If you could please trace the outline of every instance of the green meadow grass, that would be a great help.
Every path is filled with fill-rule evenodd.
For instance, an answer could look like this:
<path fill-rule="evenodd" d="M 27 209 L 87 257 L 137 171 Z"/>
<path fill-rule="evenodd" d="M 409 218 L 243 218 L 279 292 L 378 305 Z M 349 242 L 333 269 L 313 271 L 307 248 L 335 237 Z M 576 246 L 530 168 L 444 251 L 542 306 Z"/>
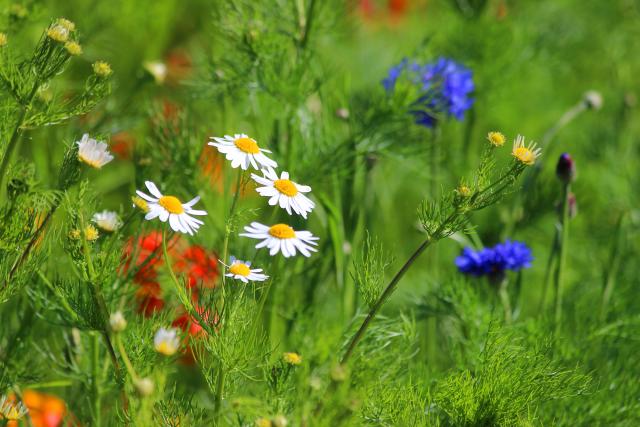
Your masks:
<path fill-rule="evenodd" d="M 635 426 L 640 424 L 640 346 L 638 169 L 640 6 L 632 1 L 414 0 L 400 13 L 389 12 L 386 1 L 371 1 L 373 16 L 356 0 L 179 0 L 50 1 L 0 2 L 0 104 L 0 425 L 277 426 Z M 415 92 L 386 93 L 380 81 L 405 57 L 426 64 L 440 57 L 452 58 L 473 71 L 473 105 L 461 121 L 441 116 L 434 130 L 416 124 L 406 110 Z M 255 192 L 249 170 L 242 175 L 208 143 L 210 136 L 250 134 L 297 183 L 309 185 L 315 208 L 306 219 L 270 205 Z M 454 261 L 464 247 L 492 246 L 509 239 L 527 243 L 534 257 L 531 268 L 507 273 L 502 295 L 494 282 L 460 273 Z M 195 235 L 176 233 L 157 219 L 147 221 L 131 199 L 148 179 L 184 202 L 200 195 L 196 208 L 208 211 Z M 258 241 L 238 235 L 253 220 L 269 225 L 281 222 L 320 237 L 316 254 L 286 258 L 253 248 Z M 77 142 L 85 133 L 108 144 L 116 158 L 97 170 L 78 160 Z M 560 154 L 569 152 L 577 170 L 570 189 L 577 202 L 576 216 L 562 215 L 564 183 L 555 175 Z M 230 254 L 263 269 L 269 280 L 245 284 L 225 275 Z M 91 240 L 91 217 L 104 209 L 117 212 L 125 226 Z M 519 133 L 544 149 L 534 165 L 522 165 L 510 153 Z M 83 46 L 79 56 L 46 33 L 62 16 L 76 24 L 67 36 Z M 153 340 L 160 327 L 179 331 L 178 351 L 159 351 Z M 35 406 L 33 395 L 57 401 L 59 423 L 42 424 L 42 408 Z M 142 291 L 161 296 L 163 307 L 153 313 L 140 310 Z M 15 425 L 6 420 L 20 401 L 31 409 Z M 486 137 L 491 130 L 507 135 L 505 146 L 492 148 Z M 158 238 L 149 252 L 139 240 L 155 231 Z M 183 258 L 198 247 L 207 258 Z M 115 312 L 121 312 L 127 324 L 109 322 Z M 425 240 L 430 244 L 415 260 L 410 258 Z M 111 74 L 95 66 L 96 61 L 108 62 Z M 406 272 L 397 283 L 392 279 L 406 266 Z"/>

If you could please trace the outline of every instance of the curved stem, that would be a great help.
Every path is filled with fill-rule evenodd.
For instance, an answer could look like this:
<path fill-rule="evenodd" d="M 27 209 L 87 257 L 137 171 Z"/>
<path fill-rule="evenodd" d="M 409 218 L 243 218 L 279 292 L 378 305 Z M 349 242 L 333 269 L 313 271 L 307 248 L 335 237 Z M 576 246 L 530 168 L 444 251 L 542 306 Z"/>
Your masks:
<path fill-rule="evenodd" d="M 409 258 L 393 278 L 371 309 L 367 316 L 358 330 L 352 338 L 346 352 L 343 356 L 340 363 L 343 364 L 347 363 L 357 345 L 364 335 L 371 322 L 375 317 L 382 306 L 394 291 L 398 283 L 411 266 L 424 251 L 433 241 L 432 239 L 426 239 Z"/>

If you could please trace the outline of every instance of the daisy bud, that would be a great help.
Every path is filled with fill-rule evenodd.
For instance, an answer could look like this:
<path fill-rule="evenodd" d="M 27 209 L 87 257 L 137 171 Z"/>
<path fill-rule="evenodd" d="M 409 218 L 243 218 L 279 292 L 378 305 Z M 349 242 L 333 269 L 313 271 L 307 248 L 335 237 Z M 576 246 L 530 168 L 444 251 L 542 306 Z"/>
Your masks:
<path fill-rule="evenodd" d="M 0 31 L 0 47 L 5 47 L 8 41 L 7 35 L 5 33 L 1 33 Z"/>
<path fill-rule="evenodd" d="M 110 326 L 113 332 L 121 332 L 125 330 L 127 325 L 127 322 L 123 315 L 121 311 L 116 311 L 110 315 Z"/>
<path fill-rule="evenodd" d="M 501 133 L 499 132 L 493 131 L 488 133 L 487 138 L 491 145 L 495 146 L 493 147 L 498 147 L 503 146 L 506 141 L 506 140 L 505 136 Z"/>
<path fill-rule="evenodd" d="M 603 105 L 603 99 L 602 95 L 598 92 L 593 90 L 591 90 L 584 93 L 583 100 L 587 108 L 594 110 L 600 110 Z"/>
<path fill-rule="evenodd" d="M 575 177 L 575 164 L 571 156 L 567 153 L 563 153 L 559 158 L 557 163 L 556 170 L 556 175 L 563 183 L 567 184 L 573 181 Z"/>
<path fill-rule="evenodd" d="M 75 31 L 75 25 L 76 24 L 71 21 L 64 18 L 59 18 L 56 23 L 57 25 L 62 27 L 66 29 L 67 31 L 71 32 Z"/>
<path fill-rule="evenodd" d="M 87 241 L 94 241 L 98 239 L 99 235 L 99 233 L 97 229 L 92 225 L 87 225 L 84 230 L 84 236 Z"/>
<path fill-rule="evenodd" d="M 272 427 L 273 425 L 271 421 L 267 418 L 257 418 L 254 423 L 256 427 Z"/>
<path fill-rule="evenodd" d="M 471 190 L 468 186 L 461 184 L 456 190 L 457 195 L 463 198 L 466 198 L 470 196 L 471 194 Z"/>
<path fill-rule="evenodd" d="M 154 382 L 149 378 L 139 378 L 134 381 L 134 385 L 139 395 L 143 397 L 149 396 L 153 393 L 154 389 Z"/>
<path fill-rule="evenodd" d="M 112 73 L 112 71 L 111 67 L 107 62 L 103 61 L 96 61 L 92 66 L 94 73 L 99 77 L 105 78 L 109 77 Z"/>
<path fill-rule="evenodd" d="M 298 353 L 292 352 L 285 352 L 283 355 L 283 359 L 285 363 L 292 365 L 300 365 L 302 362 L 302 358 Z"/>
<path fill-rule="evenodd" d="M 279 415 L 275 417 L 274 417 L 272 422 L 274 427 L 287 427 L 288 423 L 288 420 L 283 415 Z"/>
<path fill-rule="evenodd" d="M 67 41 L 64 46 L 68 53 L 73 56 L 78 56 L 82 54 L 82 48 L 79 43 L 78 43 L 74 41 Z"/>
<path fill-rule="evenodd" d="M 50 27 L 47 31 L 47 37 L 57 42 L 63 43 L 67 41 L 69 36 L 69 30 L 61 25 L 57 24 Z"/>

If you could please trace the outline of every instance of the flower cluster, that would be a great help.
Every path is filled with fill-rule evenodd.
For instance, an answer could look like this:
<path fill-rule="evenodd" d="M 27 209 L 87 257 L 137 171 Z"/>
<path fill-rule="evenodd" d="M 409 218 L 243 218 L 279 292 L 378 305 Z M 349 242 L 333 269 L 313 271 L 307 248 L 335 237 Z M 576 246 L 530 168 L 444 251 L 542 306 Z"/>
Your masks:
<path fill-rule="evenodd" d="M 474 99 L 469 96 L 474 91 L 473 72 L 461 64 L 451 59 L 442 57 L 434 62 L 423 65 L 403 59 L 400 63 L 390 69 L 388 75 L 381 83 L 388 92 L 393 92 L 400 78 L 405 75 L 410 84 L 416 88 L 419 94 L 417 99 L 412 103 L 410 112 L 414 115 L 417 124 L 432 128 L 437 124 L 438 116 L 443 114 L 461 121 L 466 111 L 472 107 Z"/>
<path fill-rule="evenodd" d="M 230 161 L 233 168 L 241 167 L 244 171 L 251 166 L 255 169 L 261 171 L 262 176 L 252 173 L 251 177 L 259 185 L 256 190 L 261 196 L 269 198 L 268 204 L 273 206 L 278 205 L 290 215 L 296 213 L 306 219 L 308 213 L 314 209 L 315 205 L 304 193 L 309 193 L 311 188 L 305 185 L 301 185 L 291 180 L 288 172 L 282 171 L 279 176 L 275 170 L 277 163 L 263 154 L 271 151 L 259 147 L 256 141 L 245 134 L 236 134 L 233 136 L 213 137 L 209 145 L 214 147 Z M 257 250 L 263 247 L 267 247 L 271 256 L 281 253 L 286 258 L 295 256 L 299 252 L 308 258 L 315 250 L 318 238 L 308 231 L 301 230 L 297 231 L 287 224 L 277 224 L 269 226 L 257 222 L 253 222 L 244 228 L 245 233 L 239 235 L 262 241 L 255 246 Z M 263 277 L 265 281 L 266 276 L 250 269 L 250 264 L 240 262 L 234 259 L 229 267 L 234 269 L 232 277 L 243 276 L 247 279 L 251 273 L 256 277 Z"/>
<path fill-rule="evenodd" d="M 502 275 L 505 270 L 518 271 L 524 268 L 529 268 L 533 259 L 531 252 L 527 245 L 521 242 L 507 240 L 503 243 L 500 243 L 491 248 L 484 248 L 478 251 L 471 248 L 467 248 L 463 249 L 462 254 L 456 258 L 455 263 L 460 272 L 475 276 L 489 276 L 493 277 Z"/>

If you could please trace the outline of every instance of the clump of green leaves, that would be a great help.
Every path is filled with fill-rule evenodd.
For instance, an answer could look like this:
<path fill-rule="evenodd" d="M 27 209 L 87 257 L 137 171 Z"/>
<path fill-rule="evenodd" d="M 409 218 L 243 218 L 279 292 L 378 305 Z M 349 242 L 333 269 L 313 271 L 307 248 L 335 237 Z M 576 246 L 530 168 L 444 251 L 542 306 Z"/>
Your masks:
<path fill-rule="evenodd" d="M 574 370 L 565 369 L 552 362 L 549 345 L 540 349 L 531 349 L 524 346 L 521 341 L 508 332 L 497 331 L 489 333 L 487 342 L 477 366 L 449 376 L 438 383 L 434 398 L 437 409 L 445 425 L 458 426 L 488 426 L 492 425 L 509 426 L 521 425 L 525 421 L 536 421 L 535 409 L 546 401 L 563 399 L 585 393 L 590 383 L 589 377 Z"/>
<path fill-rule="evenodd" d="M 351 276 L 363 299 L 368 306 L 372 307 L 375 302 L 382 292 L 385 276 L 385 272 L 392 261 L 388 258 L 384 252 L 381 244 L 378 240 L 367 233 L 360 256 L 355 258 L 353 262 L 353 268 Z"/>

